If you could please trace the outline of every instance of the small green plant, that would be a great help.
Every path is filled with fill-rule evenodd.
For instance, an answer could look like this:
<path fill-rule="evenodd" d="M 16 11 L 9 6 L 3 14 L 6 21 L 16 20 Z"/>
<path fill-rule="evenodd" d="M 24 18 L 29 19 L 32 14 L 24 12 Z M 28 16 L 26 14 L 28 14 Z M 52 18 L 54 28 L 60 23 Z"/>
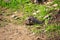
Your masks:
<path fill-rule="evenodd" d="M 0 0 L 0 6 L 10 8 L 18 9 L 21 2 L 20 0 L 16 1 L 18 0 L 7 0 L 9 1 L 4 0 Z"/>
<path fill-rule="evenodd" d="M 54 24 L 49 24 L 51 25 L 47 25 L 46 30 L 47 32 L 51 32 L 54 31 L 52 32 L 60 30 L 60 25 Z"/>

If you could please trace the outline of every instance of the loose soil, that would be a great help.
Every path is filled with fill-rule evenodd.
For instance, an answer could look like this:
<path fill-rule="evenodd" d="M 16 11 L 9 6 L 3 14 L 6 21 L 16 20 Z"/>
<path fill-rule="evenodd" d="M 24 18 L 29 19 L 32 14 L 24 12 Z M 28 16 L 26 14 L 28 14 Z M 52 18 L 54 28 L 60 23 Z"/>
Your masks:
<path fill-rule="evenodd" d="M 12 23 L 9 24 L 4 27 L 0 27 L 0 40 L 34 40 L 34 36 L 35 37 L 33 33 L 32 33 L 24 26 L 18 26 L 14 24 L 10 24 Z"/>

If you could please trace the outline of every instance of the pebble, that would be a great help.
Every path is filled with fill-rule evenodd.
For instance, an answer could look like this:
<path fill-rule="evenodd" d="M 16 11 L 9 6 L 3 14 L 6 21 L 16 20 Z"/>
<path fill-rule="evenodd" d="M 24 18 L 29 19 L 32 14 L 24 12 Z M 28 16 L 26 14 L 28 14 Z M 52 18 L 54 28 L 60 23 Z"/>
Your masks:
<path fill-rule="evenodd" d="M 35 15 L 41 11 L 39 10 L 35 12 L 32 14 Z"/>
<path fill-rule="evenodd" d="M 58 5 L 59 4 L 54 4 L 53 7 L 57 7 Z"/>
<path fill-rule="evenodd" d="M 10 16 L 13 18 L 16 16 L 14 15 Z"/>

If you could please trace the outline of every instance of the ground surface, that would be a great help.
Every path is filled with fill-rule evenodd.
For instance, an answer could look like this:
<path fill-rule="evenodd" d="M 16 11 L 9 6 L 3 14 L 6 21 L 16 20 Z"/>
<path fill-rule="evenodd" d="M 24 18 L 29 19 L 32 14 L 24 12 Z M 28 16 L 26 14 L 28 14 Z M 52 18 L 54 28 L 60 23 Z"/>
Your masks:
<path fill-rule="evenodd" d="M 48 38 L 44 33 L 39 35 L 36 35 L 30 31 L 28 28 L 26 28 L 26 25 L 17 25 L 17 22 L 14 22 L 14 17 L 11 17 L 12 15 L 11 16 L 3 16 L 3 15 L 0 15 L 0 40 L 60 40 L 60 35 L 59 35 L 58 34 L 56 35 L 56 33 L 52 33 L 51 38 Z M 54 19 L 50 21 L 52 24 L 53 22 L 55 23 L 57 22 L 60 23 L 60 14 L 57 14 L 53 16 Z M 8 18 L 10 20 L 9 22 L 7 21 Z M 15 23 L 15 24 L 13 24 L 11 22 Z M 3 27 L 1 27 L 1 25 L 3 25 Z M 17 18 L 19 14 L 17 15 Z M 21 22 L 17 20 L 18 22 Z M 38 28 L 37 30 L 40 29 Z M 6 20 L 5 20 L 6 17 Z M 12 21 L 10 22 L 10 21 Z M 8 24 L 9 23 L 9 24 Z M 8 24 L 8 25 L 7 24 Z M 16 25 L 15 24 L 16 24 Z M 27 26 L 28 27 L 28 26 Z M 60 31 L 60 30 L 59 30 Z M 53 35 L 54 34 L 54 35 Z M 52 35 L 53 35 L 53 36 Z M 54 36 L 54 37 L 53 37 Z"/>
<path fill-rule="evenodd" d="M 18 26 L 13 24 L 9 24 L 4 27 L 0 27 L 0 40 L 34 40 L 34 36 L 35 38 L 34 34 L 33 34 L 30 32 L 29 31 L 26 27 L 25 29 L 25 26 Z"/>

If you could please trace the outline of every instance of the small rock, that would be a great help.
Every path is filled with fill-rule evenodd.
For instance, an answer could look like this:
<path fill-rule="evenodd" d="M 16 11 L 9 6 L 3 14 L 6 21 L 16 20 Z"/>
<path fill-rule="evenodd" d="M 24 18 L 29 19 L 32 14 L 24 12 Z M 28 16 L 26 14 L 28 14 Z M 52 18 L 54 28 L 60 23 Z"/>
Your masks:
<path fill-rule="evenodd" d="M 48 31 L 46 30 L 44 30 L 44 33 Z"/>
<path fill-rule="evenodd" d="M 32 14 L 34 15 L 38 14 L 36 13 L 36 12 Z"/>
<path fill-rule="evenodd" d="M 13 15 L 11 17 L 13 18 L 17 15 Z"/>
<path fill-rule="evenodd" d="M 52 2 L 47 2 L 47 5 L 50 4 L 54 3 Z"/>
<path fill-rule="evenodd" d="M 37 11 L 35 12 L 38 13 L 41 11 L 39 10 Z"/>
<path fill-rule="evenodd" d="M 54 4 L 53 7 L 57 7 L 58 5 L 59 4 Z"/>
<path fill-rule="evenodd" d="M 18 19 L 18 17 L 13 18 L 16 19 Z"/>
<path fill-rule="evenodd" d="M 32 14 L 35 15 L 41 11 L 39 10 L 35 12 Z"/>
<path fill-rule="evenodd" d="M 19 19 L 20 18 L 15 15 L 10 16 L 15 19 Z"/>

